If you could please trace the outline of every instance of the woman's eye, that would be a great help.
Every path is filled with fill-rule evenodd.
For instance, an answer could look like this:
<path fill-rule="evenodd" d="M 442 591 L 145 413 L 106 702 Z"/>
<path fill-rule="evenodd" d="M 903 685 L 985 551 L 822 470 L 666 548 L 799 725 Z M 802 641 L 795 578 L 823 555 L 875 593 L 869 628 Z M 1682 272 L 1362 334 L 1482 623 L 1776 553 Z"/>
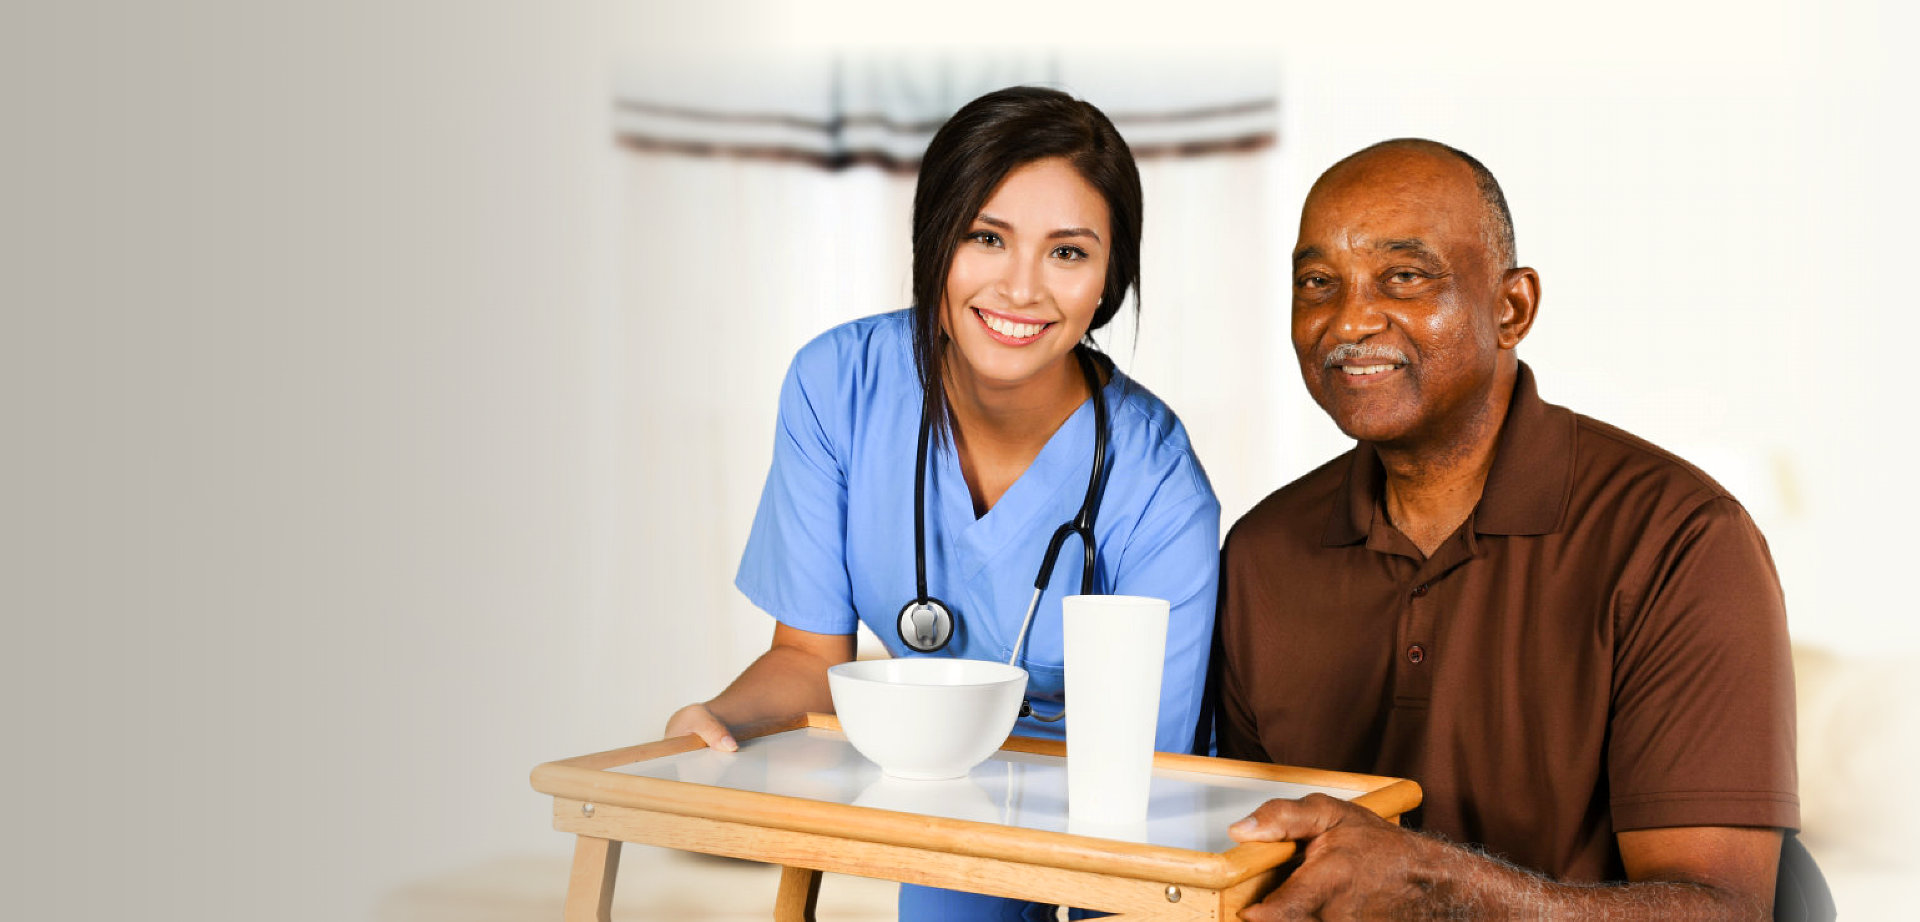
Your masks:
<path fill-rule="evenodd" d="M 1063 245 L 1055 248 L 1052 252 L 1054 258 L 1071 261 L 1085 260 L 1089 255 L 1080 247 L 1068 245 Z"/>
<path fill-rule="evenodd" d="M 966 240 L 979 243 L 991 247 L 1000 247 L 1003 242 L 998 234 L 990 231 L 975 231 L 966 235 Z"/>

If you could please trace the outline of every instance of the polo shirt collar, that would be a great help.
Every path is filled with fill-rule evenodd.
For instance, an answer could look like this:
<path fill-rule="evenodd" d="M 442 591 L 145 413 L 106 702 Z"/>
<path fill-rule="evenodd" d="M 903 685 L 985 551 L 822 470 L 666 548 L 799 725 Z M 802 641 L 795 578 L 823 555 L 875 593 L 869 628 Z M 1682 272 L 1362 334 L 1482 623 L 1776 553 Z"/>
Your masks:
<path fill-rule="evenodd" d="M 1574 464 L 1576 420 L 1570 410 L 1540 400 L 1531 368 L 1521 361 L 1509 407 L 1482 496 L 1471 517 L 1473 533 L 1511 535 L 1548 535 L 1561 529 L 1570 494 Z M 1383 492 L 1384 472 L 1372 444 L 1360 441 L 1349 454 L 1350 462 L 1344 489 L 1337 491 L 1322 539 L 1325 546 L 1351 545 L 1367 540 Z"/>

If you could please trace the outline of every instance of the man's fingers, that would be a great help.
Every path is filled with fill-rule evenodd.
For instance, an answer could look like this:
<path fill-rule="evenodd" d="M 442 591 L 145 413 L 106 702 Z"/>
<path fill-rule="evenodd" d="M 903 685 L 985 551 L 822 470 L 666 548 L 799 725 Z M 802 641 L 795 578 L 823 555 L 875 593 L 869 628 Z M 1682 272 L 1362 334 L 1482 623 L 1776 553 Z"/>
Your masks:
<path fill-rule="evenodd" d="M 1249 906 L 1240 913 L 1240 917 L 1247 922 L 1287 922 L 1291 920 L 1315 919 L 1326 902 L 1327 889 L 1314 879 L 1300 880 L 1297 874 L 1259 903 Z"/>
<path fill-rule="evenodd" d="M 1281 885 L 1260 903 L 1248 907 L 1240 916 L 1247 922 L 1282 922 L 1286 920 L 1320 919 L 1336 898 L 1340 888 L 1351 884 L 1350 869 L 1343 869 L 1341 859 L 1329 857 L 1339 851 L 1328 851 L 1329 840 L 1317 838 L 1302 846 L 1300 863 Z"/>
<path fill-rule="evenodd" d="M 1238 842 L 1277 841 L 1296 841 L 1320 835 L 1342 821 L 1350 808 L 1346 803 L 1330 796 L 1316 793 L 1297 800 L 1279 799 L 1269 801 L 1258 808 L 1250 815 L 1229 827 L 1229 836 Z"/>

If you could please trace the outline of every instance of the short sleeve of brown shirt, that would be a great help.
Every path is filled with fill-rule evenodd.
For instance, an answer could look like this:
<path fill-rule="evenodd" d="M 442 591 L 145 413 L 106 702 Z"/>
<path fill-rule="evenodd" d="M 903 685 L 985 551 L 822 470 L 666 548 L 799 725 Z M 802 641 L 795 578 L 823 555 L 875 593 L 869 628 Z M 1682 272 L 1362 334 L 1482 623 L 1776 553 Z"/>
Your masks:
<path fill-rule="evenodd" d="M 1427 559 L 1385 519 L 1377 458 L 1365 444 L 1272 494 L 1239 521 L 1225 544 L 1220 755 L 1413 778 L 1424 787 L 1420 826 L 1566 880 L 1617 880 L 1625 877 L 1613 834 L 1624 829 L 1697 825 L 1797 827 L 1793 685 L 1783 599 L 1765 542 L 1741 506 L 1703 473 L 1642 440 L 1538 399 L 1531 371 L 1523 365 L 1482 500 L 1468 521 Z"/>

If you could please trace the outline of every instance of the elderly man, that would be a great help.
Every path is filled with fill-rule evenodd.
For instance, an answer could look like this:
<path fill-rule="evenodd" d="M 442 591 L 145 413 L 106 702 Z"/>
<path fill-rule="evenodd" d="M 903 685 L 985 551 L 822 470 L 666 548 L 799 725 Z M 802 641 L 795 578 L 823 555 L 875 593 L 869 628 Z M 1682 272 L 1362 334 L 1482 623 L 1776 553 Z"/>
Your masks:
<path fill-rule="evenodd" d="M 1221 628 L 1220 755 L 1413 778 L 1426 792 L 1410 832 L 1330 797 L 1271 802 L 1230 830 L 1236 839 L 1303 842 L 1302 865 L 1246 919 L 1380 917 L 1763 918 L 1771 902 L 1783 830 L 1797 826 L 1792 679 L 1781 591 L 1764 541 L 1739 503 L 1693 466 L 1625 432 L 1542 401 L 1515 350 L 1534 322 L 1541 289 L 1536 271 L 1515 266 L 1511 218 L 1495 178 L 1471 156 L 1429 140 L 1395 140 L 1367 148 L 1330 168 L 1308 194 L 1293 262 L 1292 337 L 1308 391 L 1357 447 L 1269 496 L 1235 525 L 1226 543 Z"/>

